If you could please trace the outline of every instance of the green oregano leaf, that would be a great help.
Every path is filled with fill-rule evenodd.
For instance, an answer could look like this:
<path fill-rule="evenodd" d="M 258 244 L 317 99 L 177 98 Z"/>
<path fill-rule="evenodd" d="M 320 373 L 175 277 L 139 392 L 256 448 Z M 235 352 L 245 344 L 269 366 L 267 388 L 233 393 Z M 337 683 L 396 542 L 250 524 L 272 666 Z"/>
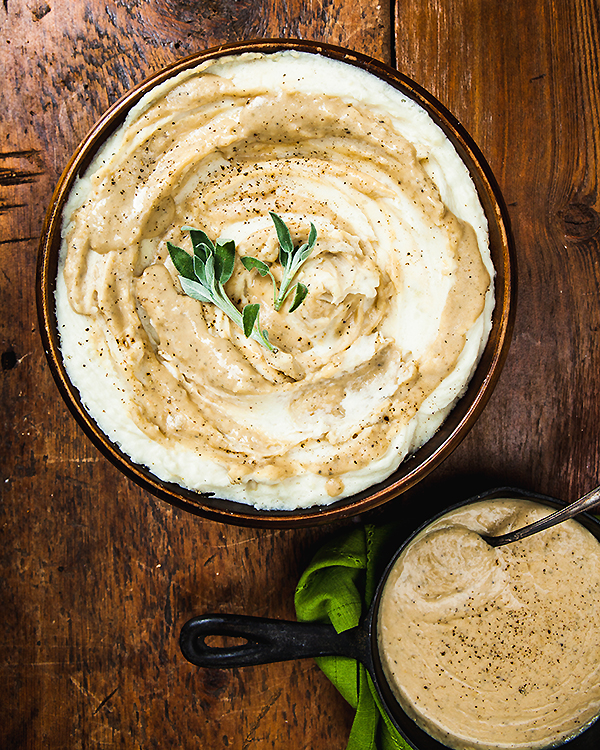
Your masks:
<path fill-rule="evenodd" d="M 225 284 L 231 277 L 233 273 L 235 261 L 235 242 L 232 240 L 218 240 L 216 244 L 215 255 L 215 274 L 221 284 Z"/>
<path fill-rule="evenodd" d="M 212 302 L 211 298 L 205 291 L 205 287 L 196 281 L 180 276 L 179 279 L 181 286 L 186 295 L 190 296 L 192 298 L 202 302 Z"/>
<path fill-rule="evenodd" d="M 259 273 L 263 277 L 269 274 L 270 270 L 269 266 L 264 262 L 256 258 L 248 256 L 241 257 L 241 261 L 244 266 L 247 270 L 251 270 L 256 269 Z"/>
<path fill-rule="evenodd" d="M 308 293 L 308 288 L 302 283 L 298 282 L 295 287 L 295 295 L 292 303 L 289 309 L 290 313 L 295 311 L 305 299 Z"/>
<path fill-rule="evenodd" d="M 281 260 L 283 267 L 287 267 L 290 259 L 294 251 L 293 241 L 289 229 L 282 219 L 275 212 L 269 212 L 275 226 L 280 246 L 280 257 L 283 253 Z"/>
<path fill-rule="evenodd" d="M 260 306 L 258 303 L 254 303 L 244 306 L 242 314 L 243 329 L 246 337 L 250 337 L 252 333 L 259 314 Z"/>
<path fill-rule="evenodd" d="M 194 279 L 193 258 L 186 251 L 170 242 L 167 242 L 167 247 L 171 258 L 175 267 L 180 275 L 188 279 Z"/>

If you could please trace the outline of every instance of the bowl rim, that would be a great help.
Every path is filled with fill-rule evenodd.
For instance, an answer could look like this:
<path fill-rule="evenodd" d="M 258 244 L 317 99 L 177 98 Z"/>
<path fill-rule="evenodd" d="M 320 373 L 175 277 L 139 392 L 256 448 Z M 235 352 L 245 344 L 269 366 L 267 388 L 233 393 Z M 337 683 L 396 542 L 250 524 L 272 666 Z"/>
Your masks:
<path fill-rule="evenodd" d="M 99 118 L 73 153 L 56 186 L 44 222 L 39 246 L 36 280 L 36 298 L 42 343 L 52 375 L 69 409 L 84 432 L 105 457 L 139 486 L 176 507 L 213 520 L 244 526 L 279 528 L 313 526 L 344 519 L 375 508 L 407 491 L 437 467 L 459 444 L 484 408 L 498 379 L 507 354 L 514 323 L 516 294 L 516 264 L 514 244 L 507 209 L 492 171 L 471 136 L 452 114 L 431 94 L 407 76 L 384 63 L 361 53 L 326 43 L 293 39 L 260 39 L 224 44 L 189 55 L 166 66 L 130 89 Z M 104 142 L 123 122 L 128 112 L 149 90 L 171 78 L 206 61 L 246 53 L 274 54 L 286 49 L 320 55 L 361 68 L 392 85 L 422 106 L 453 144 L 473 179 L 489 225 L 490 248 L 495 269 L 495 304 L 490 335 L 483 353 L 466 390 L 433 437 L 404 461 L 387 479 L 356 494 L 330 504 L 292 510 L 268 510 L 190 490 L 158 478 L 148 468 L 136 463 L 103 433 L 83 406 L 77 389 L 71 382 L 63 364 L 55 312 L 54 295 L 64 207 L 77 178 L 83 174 Z"/>

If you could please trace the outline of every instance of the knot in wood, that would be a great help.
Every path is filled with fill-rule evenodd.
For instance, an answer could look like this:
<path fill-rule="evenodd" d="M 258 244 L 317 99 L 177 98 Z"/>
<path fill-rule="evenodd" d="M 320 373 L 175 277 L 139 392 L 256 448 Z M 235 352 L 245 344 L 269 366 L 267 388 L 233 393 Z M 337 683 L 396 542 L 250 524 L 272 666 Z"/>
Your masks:
<path fill-rule="evenodd" d="M 15 352 L 11 348 L 1 354 L 1 367 L 3 371 L 7 371 L 12 369 L 18 364 L 18 359 Z"/>
<path fill-rule="evenodd" d="M 577 240 L 586 240 L 590 239 L 597 233 L 600 228 L 600 215 L 594 208 L 582 203 L 572 203 L 558 211 L 558 217 L 560 221 L 561 228 L 566 237 Z"/>

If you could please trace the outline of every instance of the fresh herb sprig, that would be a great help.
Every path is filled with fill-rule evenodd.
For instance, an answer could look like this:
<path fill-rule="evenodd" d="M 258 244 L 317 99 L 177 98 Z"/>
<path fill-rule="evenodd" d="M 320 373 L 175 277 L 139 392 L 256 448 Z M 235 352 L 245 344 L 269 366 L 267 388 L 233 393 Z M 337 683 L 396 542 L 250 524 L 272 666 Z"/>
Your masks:
<path fill-rule="evenodd" d="M 254 339 L 272 352 L 278 352 L 268 340 L 268 332 L 260 326 L 259 313 L 260 305 L 256 303 L 246 305 L 241 313 L 230 300 L 223 286 L 232 276 L 235 260 L 235 244 L 233 240 L 218 240 L 214 244 L 204 231 L 189 227 L 183 227 L 183 231 L 189 231 L 193 249 L 193 255 L 188 254 L 185 250 L 167 241 L 169 254 L 179 274 L 179 281 L 184 292 L 192 298 L 204 302 L 215 304 L 237 325 L 243 329 L 245 336 Z"/>
<path fill-rule="evenodd" d="M 256 269 L 262 277 L 269 275 L 273 283 L 274 295 L 274 308 L 278 312 L 294 287 L 295 295 L 290 307 L 289 312 L 296 310 L 308 294 L 308 288 L 299 281 L 293 288 L 293 282 L 298 272 L 314 248 L 317 237 L 316 227 L 311 222 L 308 242 L 295 249 L 289 229 L 283 220 L 274 212 L 269 212 L 275 226 L 279 243 L 279 260 L 283 268 L 282 282 L 279 288 L 268 264 L 254 257 L 246 256 L 241 258 L 243 265 L 249 270 Z"/>

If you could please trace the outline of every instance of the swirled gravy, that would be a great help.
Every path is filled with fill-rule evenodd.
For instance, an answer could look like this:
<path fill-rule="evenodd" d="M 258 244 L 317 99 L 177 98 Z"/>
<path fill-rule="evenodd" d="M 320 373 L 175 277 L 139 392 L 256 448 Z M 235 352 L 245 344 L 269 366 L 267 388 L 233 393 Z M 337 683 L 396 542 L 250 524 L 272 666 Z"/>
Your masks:
<path fill-rule="evenodd" d="M 228 56 L 185 72 L 150 91 L 132 111 L 77 184 L 67 209 L 57 293 L 57 313 L 65 366 L 96 423 L 135 461 L 144 464 L 162 479 L 264 508 L 292 508 L 329 503 L 381 481 L 436 431 L 468 383 L 488 336 L 494 300 L 486 221 L 468 172 L 449 141 L 421 108 L 395 89 L 361 70 L 314 54 Z M 167 250 L 167 241 L 192 251 L 184 226 L 203 228 L 211 238 L 235 239 L 238 254 L 259 257 L 279 275 L 277 238 L 268 211 L 276 211 L 289 226 L 296 244 L 305 243 L 311 221 L 319 232 L 316 246 L 298 278 L 310 291 L 299 310 L 273 310 L 271 279 L 246 270 L 238 259 L 226 291 L 238 308 L 257 302 L 276 354 L 245 336 L 220 309 L 184 295 Z"/>

